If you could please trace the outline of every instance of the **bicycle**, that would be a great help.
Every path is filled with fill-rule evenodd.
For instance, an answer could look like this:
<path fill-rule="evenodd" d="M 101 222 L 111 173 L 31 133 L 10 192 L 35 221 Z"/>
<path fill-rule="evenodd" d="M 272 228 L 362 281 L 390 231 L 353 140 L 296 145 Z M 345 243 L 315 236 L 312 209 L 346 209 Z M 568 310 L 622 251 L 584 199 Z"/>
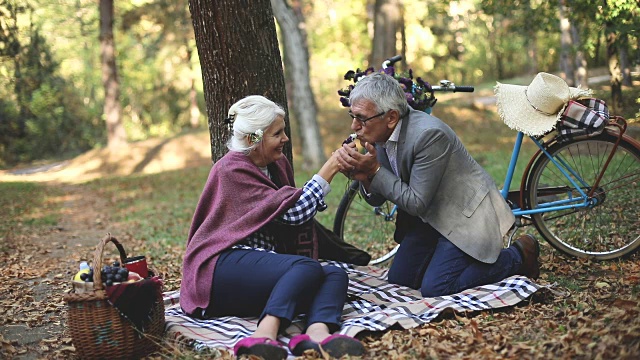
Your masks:
<path fill-rule="evenodd" d="M 558 251 L 569 256 L 605 260 L 615 259 L 631 254 L 640 247 L 640 143 L 624 133 L 627 127 L 626 120 L 619 116 L 612 116 L 604 131 L 599 135 L 568 140 L 562 138 L 554 131 L 541 136 L 529 136 L 538 149 L 525 168 L 519 189 L 510 191 L 511 185 L 525 134 L 517 132 L 507 172 L 501 194 L 510 206 L 517 221 L 507 240 L 507 247 L 518 229 L 533 224 L 541 236 Z M 392 260 L 399 246 L 392 242 L 397 206 L 387 201 L 380 207 L 373 207 L 365 202 L 359 194 L 359 181 L 352 181 L 342 198 L 336 213 L 333 231 L 347 242 L 363 247 L 373 256 L 370 265 L 384 265 Z M 460 87 L 446 80 L 433 87 L 433 91 L 473 91 L 473 87 Z M 391 66 L 402 58 L 398 56 L 383 61 L 383 68 Z"/>

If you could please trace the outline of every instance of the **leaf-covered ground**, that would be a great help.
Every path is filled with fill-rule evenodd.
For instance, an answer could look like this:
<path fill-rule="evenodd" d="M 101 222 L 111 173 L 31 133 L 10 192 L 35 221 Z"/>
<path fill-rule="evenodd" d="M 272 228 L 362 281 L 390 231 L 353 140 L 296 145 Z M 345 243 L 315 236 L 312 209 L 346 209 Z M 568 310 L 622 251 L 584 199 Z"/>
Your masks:
<path fill-rule="evenodd" d="M 552 285 L 551 290 L 541 291 L 528 302 L 503 310 L 461 314 L 447 313 L 432 323 L 412 330 L 393 330 L 382 333 L 369 333 L 360 335 L 367 348 L 366 359 L 484 358 L 497 359 L 541 358 L 628 359 L 640 357 L 640 300 L 640 263 L 637 254 L 622 261 L 600 262 L 570 259 L 560 256 L 548 246 L 543 246 L 543 266 L 541 284 Z M 153 252 L 149 243 L 135 236 L 136 231 L 126 224 L 112 221 L 110 215 L 114 204 L 83 185 L 48 185 L 55 201 L 63 202 L 63 220 L 54 224 L 13 223 L 4 237 L 0 249 L 0 313 L 0 358 L 33 359 L 37 358 L 66 359 L 75 357 L 74 347 L 65 326 L 66 307 L 61 295 L 70 289 L 69 281 L 80 259 L 91 259 L 98 241 L 107 231 L 122 234 L 119 239 L 131 254 Z M 178 288 L 182 250 L 181 245 L 162 249 L 165 255 L 153 258 L 152 262 L 166 280 L 166 289 Z M 215 356 L 231 358 L 229 353 L 196 354 L 186 349 L 177 349 L 167 343 L 164 356 L 188 358 Z M 105 257 L 115 256 L 115 248 L 107 251 Z"/>

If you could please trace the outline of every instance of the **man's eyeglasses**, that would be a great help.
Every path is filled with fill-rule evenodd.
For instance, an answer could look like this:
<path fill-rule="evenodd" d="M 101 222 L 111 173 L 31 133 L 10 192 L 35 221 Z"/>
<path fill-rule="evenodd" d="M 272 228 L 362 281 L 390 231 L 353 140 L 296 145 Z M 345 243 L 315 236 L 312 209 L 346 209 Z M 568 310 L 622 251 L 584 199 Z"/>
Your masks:
<path fill-rule="evenodd" d="M 373 116 L 369 117 L 365 119 L 362 119 L 354 114 L 350 111 L 348 113 L 351 118 L 356 120 L 364 127 L 366 124 L 366 122 L 378 117 L 385 115 L 387 112 L 388 111 L 384 111 L 380 113 Z"/>

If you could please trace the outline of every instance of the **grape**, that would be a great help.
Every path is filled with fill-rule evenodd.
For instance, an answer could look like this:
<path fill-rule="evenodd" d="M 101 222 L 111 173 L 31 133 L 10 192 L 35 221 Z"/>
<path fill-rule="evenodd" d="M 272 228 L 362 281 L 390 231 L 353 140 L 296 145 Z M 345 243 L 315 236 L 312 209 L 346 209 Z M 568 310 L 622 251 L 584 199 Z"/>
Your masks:
<path fill-rule="evenodd" d="M 114 261 L 112 265 L 114 267 L 120 267 L 120 263 L 118 261 Z"/>
<path fill-rule="evenodd" d="M 105 283 L 106 286 L 111 286 L 113 285 L 113 281 L 111 280 L 107 280 Z"/>
<path fill-rule="evenodd" d="M 124 268 L 120 268 L 118 274 L 122 276 L 124 278 L 126 278 L 127 277 L 129 272 L 128 269 Z"/>
<path fill-rule="evenodd" d="M 122 280 L 122 276 L 119 274 L 114 275 L 114 278 L 113 278 L 115 282 L 121 282 Z"/>

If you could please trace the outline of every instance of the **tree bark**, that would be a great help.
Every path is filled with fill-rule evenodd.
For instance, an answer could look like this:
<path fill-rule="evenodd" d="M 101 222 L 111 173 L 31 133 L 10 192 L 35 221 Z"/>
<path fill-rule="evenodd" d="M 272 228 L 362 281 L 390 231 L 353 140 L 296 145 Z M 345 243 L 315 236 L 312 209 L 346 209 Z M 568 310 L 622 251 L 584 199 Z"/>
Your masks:
<path fill-rule="evenodd" d="M 397 35 L 400 31 L 403 24 L 402 17 L 402 4 L 401 0 L 376 0 L 374 11 L 374 34 L 372 44 L 372 50 L 368 65 L 378 69 L 382 62 L 388 58 L 398 54 L 397 41 Z"/>
<path fill-rule="evenodd" d="M 190 108 L 190 125 L 193 130 L 199 127 L 199 121 L 201 113 L 198 105 L 197 96 L 197 92 L 195 86 L 196 82 L 196 78 L 194 72 L 192 60 L 192 56 L 193 52 L 192 47 L 187 44 L 187 62 L 190 70 L 189 74 L 190 78 L 190 87 L 189 96 Z"/>
<path fill-rule="evenodd" d="M 619 58 L 620 62 L 620 66 L 622 73 L 622 85 L 627 86 L 632 86 L 632 81 L 629 57 L 628 54 L 629 42 L 627 34 L 622 34 L 618 42 Z"/>
<path fill-rule="evenodd" d="M 100 18 L 101 68 L 102 66 L 102 80 L 105 92 L 104 97 L 104 106 L 103 111 L 107 126 L 107 136 L 108 148 L 113 149 L 120 147 L 126 143 L 126 133 L 122 121 L 122 112 L 119 98 L 120 92 L 116 63 L 116 56 L 115 43 L 113 33 L 114 9 L 114 4 L 113 0 L 100 0 L 99 6 Z"/>
<path fill-rule="evenodd" d="M 270 0 L 276 18 L 280 27 L 283 43 L 283 47 L 285 78 L 292 110 L 298 122 L 301 139 L 303 161 L 302 165 L 304 169 L 317 169 L 326 161 L 320 132 L 317 120 L 317 108 L 310 82 L 309 55 L 303 18 L 300 9 L 299 1 L 294 1 L 294 8 L 290 7 L 285 0 Z"/>
<path fill-rule="evenodd" d="M 203 74 L 204 95 L 207 108 L 208 123 L 210 132 L 212 159 L 215 162 L 227 152 L 226 141 L 229 135 L 227 126 L 224 121 L 231 105 L 245 96 L 253 94 L 264 96 L 277 103 L 287 110 L 285 83 L 273 14 L 269 0 L 189 0 L 189 6 L 193 23 L 195 38 Z M 292 149 L 289 141 L 284 148 L 285 155 L 292 161 Z M 289 118 L 285 116 L 285 133 L 290 136 Z"/>
<path fill-rule="evenodd" d="M 574 86 L 575 82 L 574 75 L 573 46 L 571 32 L 571 24 L 570 20 L 567 16 L 567 14 L 570 10 L 566 4 L 565 0 L 559 0 L 559 12 L 561 35 L 560 64 L 561 76 L 569 86 Z"/>
<path fill-rule="evenodd" d="M 571 32 L 572 40 L 574 44 L 580 44 L 575 54 L 575 60 L 574 77 L 576 86 L 581 86 L 588 89 L 588 71 L 587 62 L 584 50 L 582 48 L 581 41 L 578 29 L 576 24 L 572 22 L 571 25 Z"/>
<path fill-rule="evenodd" d="M 607 50 L 607 58 L 608 66 L 611 77 L 610 82 L 611 88 L 612 102 L 610 105 L 611 113 L 615 114 L 620 112 L 622 109 L 622 72 L 620 67 L 620 63 L 618 55 L 618 51 L 617 34 L 612 29 L 612 24 L 607 24 L 605 29 Z"/>

